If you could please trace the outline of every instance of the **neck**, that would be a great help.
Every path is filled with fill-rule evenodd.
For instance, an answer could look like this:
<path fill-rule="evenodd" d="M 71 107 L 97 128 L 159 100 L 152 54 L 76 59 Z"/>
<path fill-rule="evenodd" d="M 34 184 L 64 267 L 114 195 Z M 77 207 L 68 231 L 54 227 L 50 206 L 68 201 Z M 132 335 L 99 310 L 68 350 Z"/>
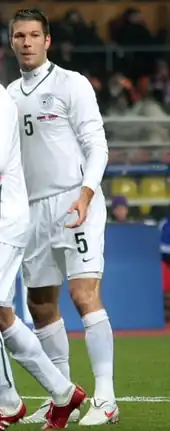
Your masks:
<path fill-rule="evenodd" d="M 21 73 L 24 80 L 29 80 L 33 78 L 35 78 L 40 75 L 44 72 L 46 71 L 50 64 L 49 60 L 46 58 L 45 58 L 42 64 L 37 67 L 28 70 L 28 69 L 21 68 Z"/>

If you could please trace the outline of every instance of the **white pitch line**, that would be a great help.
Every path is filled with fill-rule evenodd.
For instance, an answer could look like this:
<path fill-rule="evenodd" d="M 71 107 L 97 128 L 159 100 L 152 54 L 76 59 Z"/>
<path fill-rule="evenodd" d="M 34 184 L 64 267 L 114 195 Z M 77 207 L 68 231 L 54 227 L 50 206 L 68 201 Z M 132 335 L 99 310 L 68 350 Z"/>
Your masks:
<path fill-rule="evenodd" d="M 117 398 L 115 399 L 119 402 L 132 402 L 149 403 L 155 403 L 166 402 L 170 402 L 170 397 L 147 397 L 141 396 L 143 397 L 136 396 L 132 396 L 130 397 L 123 397 Z"/>
<path fill-rule="evenodd" d="M 161 396 L 160 397 L 156 396 L 151 397 L 139 396 L 125 396 L 123 397 L 118 397 L 115 399 L 119 402 L 130 402 L 149 403 L 155 403 L 166 402 L 170 402 L 170 395 L 169 397 L 165 397 Z M 24 396 L 21 398 L 28 400 L 39 400 L 44 401 L 48 399 L 48 397 L 38 396 Z M 89 399 L 86 400 L 90 400 L 90 397 Z"/>
<path fill-rule="evenodd" d="M 26 399 L 37 400 L 44 400 L 44 401 L 48 399 L 50 397 L 38 396 L 22 396 L 22 399 Z"/>

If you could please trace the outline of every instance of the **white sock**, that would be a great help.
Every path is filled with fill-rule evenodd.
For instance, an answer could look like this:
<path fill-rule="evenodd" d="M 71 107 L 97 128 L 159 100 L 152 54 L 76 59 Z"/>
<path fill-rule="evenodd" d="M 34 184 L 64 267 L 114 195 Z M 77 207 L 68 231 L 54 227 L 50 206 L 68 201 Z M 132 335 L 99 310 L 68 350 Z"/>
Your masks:
<path fill-rule="evenodd" d="M 15 359 L 35 377 L 41 384 L 51 395 L 55 403 L 58 404 L 64 403 L 63 399 L 67 401 L 70 395 L 70 392 L 74 391 L 75 386 L 64 377 L 51 361 L 43 350 L 41 345 L 38 339 L 34 333 L 27 327 L 23 323 L 20 319 L 16 317 L 14 324 L 2 333 L 5 343 L 5 344 Z"/>
<path fill-rule="evenodd" d="M 11 410 L 15 410 L 18 406 L 20 402 L 20 398 L 16 390 L 14 382 L 11 368 L 7 353 L 6 352 L 3 340 L 1 333 L 0 334 L 0 409 L 2 408 L 6 408 Z"/>
<path fill-rule="evenodd" d="M 69 357 L 69 344 L 67 335 L 63 319 L 61 319 L 40 329 L 33 330 L 40 341 L 44 351 L 53 363 L 68 380 L 70 380 Z"/>
<path fill-rule="evenodd" d="M 101 310 L 94 312 L 89 313 L 85 315 L 82 319 L 85 329 L 85 338 L 90 359 L 95 380 L 95 388 L 94 397 L 102 399 L 107 400 L 112 403 L 115 399 L 114 389 L 113 384 L 113 335 L 108 316 L 105 310 L 101 308 Z"/>

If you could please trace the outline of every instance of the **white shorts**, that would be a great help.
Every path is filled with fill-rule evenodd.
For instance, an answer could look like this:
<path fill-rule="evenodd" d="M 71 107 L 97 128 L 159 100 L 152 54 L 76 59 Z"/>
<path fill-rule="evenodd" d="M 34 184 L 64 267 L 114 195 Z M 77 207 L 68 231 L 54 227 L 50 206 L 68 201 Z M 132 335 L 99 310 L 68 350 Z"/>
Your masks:
<path fill-rule="evenodd" d="M 72 216 L 68 215 L 67 212 L 73 202 L 79 198 L 80 194 L 80 187 L 73 190 L 35 202 L 30 207 L 31 226 L 30 237 L 25 254 L 23 268 L 23 272 L 25 284 L 29 287 L 39 287 L 55 285 L 60 286 L 65 275 L 72 278 L 78 274 L 91 273 L 103 273 L 104 263 L 103 253 L 104 249 L 104 234 L 106 219 L 106 209 L 104 195 L 99 187 L 89 206 L 87 218 L 85 222 L 79 228 L 71 229 L 66 228 L 64 224 L 72 222 L 73 218 L 77 217 L 77 213 Z"/>
<path fill-rule="evenodd" d="M 15 284 L 16 276 L 21 265 L 24 253 L 24 249 L 12 246 L 8 244 L 0 243 L 0 306 L 11 307 L 13 300 L 15 292 Z"/>

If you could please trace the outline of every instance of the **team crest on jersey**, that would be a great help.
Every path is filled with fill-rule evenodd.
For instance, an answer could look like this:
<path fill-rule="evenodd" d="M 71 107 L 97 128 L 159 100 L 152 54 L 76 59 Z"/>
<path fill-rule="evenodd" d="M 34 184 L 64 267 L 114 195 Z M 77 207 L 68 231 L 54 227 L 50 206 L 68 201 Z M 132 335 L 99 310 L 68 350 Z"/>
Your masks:
<path fill-rule="evenodd" d="M 48 107 L 48 109 L 52 107 L 53 105 L 54 100 L 54 96 L 53 95 L 49 93 L 46 93 L 40 96 L 40 100 L 41 108 L 47 109 Z"/>

